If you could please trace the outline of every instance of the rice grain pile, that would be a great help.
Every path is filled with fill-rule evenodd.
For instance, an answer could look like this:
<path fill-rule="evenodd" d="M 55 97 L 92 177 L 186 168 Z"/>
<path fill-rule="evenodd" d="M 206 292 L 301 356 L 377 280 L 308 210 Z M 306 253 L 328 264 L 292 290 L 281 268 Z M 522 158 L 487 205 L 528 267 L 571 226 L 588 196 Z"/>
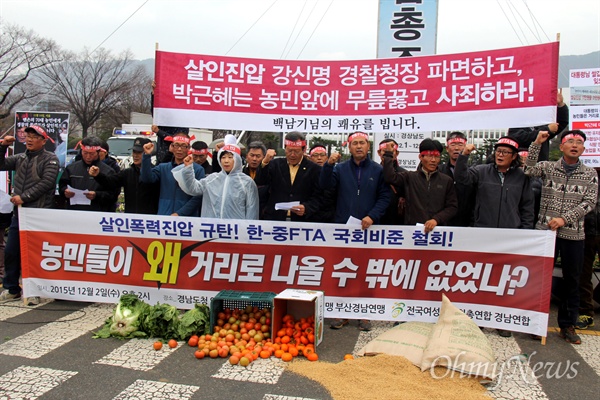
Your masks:
<path fill-rule="evenodd" d="M 320 383 L 330 392 L 332 397 L 337 400 L 368 399 L 395 399 L 428 400 L 432 399 L 489 400 L 486 389 L 474 378 L 466 377 L 460 378 L 458 373 L 454 373 L 454 378 L 444 367 L 436 367 L 436 376 L 448 376 L 441 379 L 434 379 L 430 371 L 422 372 L 404 357 L 381 354 L 373 357 L 363 357 L 334 364 L 323 362 L 295 361 L 287 365 L 287 370 L 304 376 Z"/>

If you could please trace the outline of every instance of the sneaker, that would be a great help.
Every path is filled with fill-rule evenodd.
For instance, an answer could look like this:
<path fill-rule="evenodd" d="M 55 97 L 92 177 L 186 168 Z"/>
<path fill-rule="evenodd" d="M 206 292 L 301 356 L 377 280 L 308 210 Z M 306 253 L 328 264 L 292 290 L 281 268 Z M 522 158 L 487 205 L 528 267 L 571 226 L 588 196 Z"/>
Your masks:
<path fill-rule="evenodd" d="M 568 343 L 577 344 L 581 344 L 581 338 L 580 338 L 575 331 L 574 325 L 569 327 L 560 329 L 560 336 L 565 339 Z"/>
<path fill-rule="evenodd" d="M 584 330 L 590 327 L 594 327 L 594 321 L 593 317 L 586 315 L 580 315 L 578 319 L 578 321 L 575 326 L 576 329 Z"/>
<path fill-rule="evenodd" d="M 335 319 L 331 322 L 330 327 L 330 328 L 335 329 L 341 329 L 341 328 L 349 323 L 349 320 L 347 319 Z"/>
<path fill-rule="evenodd" d="M 508 330 L 498 329 L 497 328 L 497 332 L 499 336 L 509 338 L 507 337 L 512 337 L 512 332 Z"/>
<path fill-rule="evenodd" d="M 11 294 L 8 290 L 4 289 L 0 294 L 0 303 L 2 303 L 18 299 L 22 296 L 21 295 L 20 293 L 15 294 Z"/>
<path fill-rule="evenodd" d="M 371 327 L 371 322 L 368 320 L 359 320 L 358 327 L 359 330 L 364 331 L 370 331 L 372 326 Z"/>
<path fill-rule="evenodd" d="M 33 297 L 25 298 L 25 305 L 30 306 L 35 306 L 40 304 L 40 297 L 36 296 Z"/>

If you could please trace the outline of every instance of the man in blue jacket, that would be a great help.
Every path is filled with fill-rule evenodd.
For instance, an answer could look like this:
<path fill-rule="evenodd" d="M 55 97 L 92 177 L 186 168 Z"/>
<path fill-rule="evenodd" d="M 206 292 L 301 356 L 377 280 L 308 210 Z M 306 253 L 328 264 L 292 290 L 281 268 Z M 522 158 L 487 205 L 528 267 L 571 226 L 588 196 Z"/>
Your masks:
<path fill-rule="evenodd" d="M 154 148 L 153 142 L 147 143 L 143 146 L 144 152 L 140 173 L 140 181 L 144 183 L 153 183 L 160 182 L 160 191 L 158 209 L 158 215 L 191 216 L 200 216 L 199 212 L 201 204 L 201 197 L 194 197 L 187 194 L 179 187 L 171 171 L 175 167 L 183 162 L 183 160 L 188 154 L 188 150 L 190 146 L 190 139 L 188 134 L 184 133 L 177 133 L 169 139 L 171 139 L 169 150 L 173 155 L 173 161 L 165 162 L 153 167 L 151 163 L 151 158 Z M 193 166 L 194 170 L 195 178 L 199 180 L 205 177 L 204 169 L 195 162 Z"/>
<path fill-rule="evenodd" d="M 335 165 L 340 159 L 340 153 L 332 153 L 327 162 L 322 168 L 319 180 L 320 186 L 324 189 L 337 189 L 337 199 L 334 223 L 345 224 L 351 216 L 360 220 L 362 229 L 368 229 L 373 223 L 378 224 L 386 211 L 392 197 L 390 187 L 384 183 L 382 166 L 370 160 L 369 153 L 370 146 L 368 135 L 361 132 L 355 132 L 349 136 L 348 141 L 351 155 L 351 159 L 342 163 Z M 370 322 L 366 320 L 359 320 L 359 330 L 369 331 L 371 327 Z M 349 321 L 340 319 L 332 322 L 331 327 L 338 330 Z"/>

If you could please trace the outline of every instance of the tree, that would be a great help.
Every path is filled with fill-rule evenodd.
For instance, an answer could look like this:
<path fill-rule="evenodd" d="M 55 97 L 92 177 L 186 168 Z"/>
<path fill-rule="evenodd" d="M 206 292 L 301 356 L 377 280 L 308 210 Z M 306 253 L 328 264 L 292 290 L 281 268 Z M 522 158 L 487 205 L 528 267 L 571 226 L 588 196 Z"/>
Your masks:
<path fill-rule="evenodd" d="M 136 76 L 136 81 L 132 83 L 131 87 L 121 95 L 121 100 L 118 106 L 108 110 L 102 118 L 100 118 L 96 126 L 99 131 L 112 134 L 113 129 L 120 126 L 125 123 L 129 123 L 131 119 L 131 113 L 136 112 L 146 114 L 151 114 L 151 100 L 150 91 L 152 78 L 148 72 L 144 69 L 140 74 Z"/>
<path fill-rule="evenodd" d="M 2 23 L 2 29 L 0 36 L 0 120 L 9 117 L 16 106 L 26 101 L 35 99 L 44 94 L 47 89 L 33 83 L 31 78 L 34 73 L 42 68 L 53 64 L 59 61 L 58 46 L 55 42 L 40 37 L 32 31 L 14 25 Z"/>
<path fill-rule="evenodd" d="M 487 163 L 488 157 L 492 156 L 494 150 L 494 146 L 498 140 L 495 139 L 484 139 L 484 145 L 479 147 L 471 153 L 471 163 L 475 165 L 478 164 L 483 164 Z"/>
<path fill-rule="evenodd" d="M 142 65 L 133 66 L 132 54 L 128 49 L 115 58 L 109 50 L 101 48 L 93 52 L 86 49 L 79 54 L 64 52 L 64 61 L 50 65 L 41 70 L 42 78 L 45 87 L 52 90 L 52 100 L 58 107 L 70 111 L 81 127 L 82 137 L 86 137 L 93 126 L 103 117 L 120 108 L 127 108 L 127 100 L 131 97 L 145 85 L 147 91 L 146 96 L 150 98 L 150 78 Z"/>

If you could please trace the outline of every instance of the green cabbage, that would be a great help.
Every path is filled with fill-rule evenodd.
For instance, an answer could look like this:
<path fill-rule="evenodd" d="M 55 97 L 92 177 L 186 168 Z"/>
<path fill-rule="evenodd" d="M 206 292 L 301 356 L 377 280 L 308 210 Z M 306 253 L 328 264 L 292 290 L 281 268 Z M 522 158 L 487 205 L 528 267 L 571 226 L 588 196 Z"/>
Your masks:
<path fill-rule="evenodd" d="M 182 316 L 178 309 L 171 305 L 158 303 L 154 306 L 149 305 L 141 300 L 134 294 L 126 294 L 121 297 L 111 317 L 107 319 L 101 330 L 95 333 L 94 338 L 106 338 L 110 337 L 125 338 L 153 337 L 168 340 L 172 339 L 181 340 L 186 340 L 193 335 L 208 333 L 210 328 L 210 311 L 206 305 L 196 304 L 193 309 L 186 311 Z"/>
<path fill-rule="evenodd" d="M 177 336 L 177 340 L 186 340 L 194 334 L 204 334 L 209 333 L 210 327 L 210 309 L 205 305 L 196 303 L 194 307 L 184 313 L 180 320 L 178 325 Z"/>
<path fill-rule="evenodd" d="M 107 319 L 101 330 L 95 333 L 94 338 L 106 338 L 111 336 L 121 338 L 145 337 L 148 335 L 142 327 L 142 323 L 148 312 L 150 306 L 141 300 L 134 294 L 122 295 L 113 313 L 112 317 Z"/>

